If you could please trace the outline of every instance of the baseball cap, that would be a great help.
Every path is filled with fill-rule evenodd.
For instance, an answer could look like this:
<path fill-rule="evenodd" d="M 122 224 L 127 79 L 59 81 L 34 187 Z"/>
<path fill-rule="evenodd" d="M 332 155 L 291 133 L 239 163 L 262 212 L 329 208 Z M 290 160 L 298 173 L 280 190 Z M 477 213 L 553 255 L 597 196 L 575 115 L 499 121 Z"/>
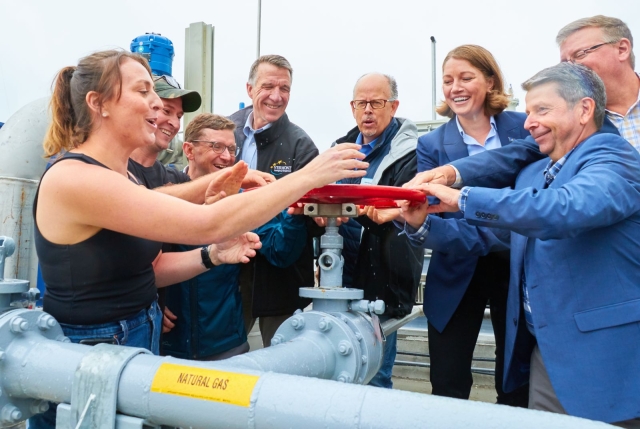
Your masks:
<path fill-rule="evenodd" d="M 201 96 L 197 91 L 191 90 L 181 89 L 180 86 L 172 76 L 164 75 L 153 76 L 155 91 L 159 97 L 167 99 L 180 98 L 182 99 L 182 107 L 184 112 L 193 112 L 199 109 L 201 105 Z"/>

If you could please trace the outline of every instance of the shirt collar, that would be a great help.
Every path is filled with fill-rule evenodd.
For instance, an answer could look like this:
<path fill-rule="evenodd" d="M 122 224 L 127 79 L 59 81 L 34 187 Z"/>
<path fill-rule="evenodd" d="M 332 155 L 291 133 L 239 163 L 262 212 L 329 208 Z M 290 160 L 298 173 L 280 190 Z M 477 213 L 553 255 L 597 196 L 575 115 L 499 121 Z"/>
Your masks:
<path fill-rule="evenodd" d="M 488 136 L 489 137 L 490 137 L 496 133 L 497 129 L 496 124 L 494 116 L 490 117 L 491 130 Z M 464 131 L 460 123 L 457 114 L 455 117 L 458 130 L 460 134 L 463 139 L 467 135 Z"/>
<path fill-rule="evenodd" d="M 272 123 L 268 123 L 264 126 L 256 130 L 255 131 L 252 127 L 253 121 L 253 111 L 252 111 L 247 118 L 247 119 L 244 126 L 243 131 L 246 137 L 248 137 L 252 134 L 259 133 L 268 129 L 272 126 Z"/>
<path fill-rule="evenodd" d="M 568 158 L 575 149 L 575 147 L 566 154 L 554 163 L 551 159 L 543 172 L 544 176 L 545 176 L 546 186 L 548 186 L 553 182 L 567 160 Z"/>
<path fill-rule="evenodd" d="M 368 144 L 372 149 L 373 150 L 377 144 L 389 129 L 393 126 L 396 119 L 395 117 L 392 117 L 390 122 L 388 125 L 378 137 L 369 143 Z M 362 133 L 359 133 L 356 139 L 355 143 L 361 145 L 365 145 L 363 142 L 363 138 Z"/>
<path fill-rule="evenodd" d="M 635 103 L 631 105 L 627 112 L 623 115 L 620 114 L 616 112 L 611 111 L 607 109 L 605 109 L 606 113 L 609 115 L 613 116 L 617 116 L 623 118 L 633 109 L 640 103 L 640 91 L 639 89 L 638 96 L 638 97 Z M 640 74 L 636 72 L 636 75 L 640 81 Z"/>

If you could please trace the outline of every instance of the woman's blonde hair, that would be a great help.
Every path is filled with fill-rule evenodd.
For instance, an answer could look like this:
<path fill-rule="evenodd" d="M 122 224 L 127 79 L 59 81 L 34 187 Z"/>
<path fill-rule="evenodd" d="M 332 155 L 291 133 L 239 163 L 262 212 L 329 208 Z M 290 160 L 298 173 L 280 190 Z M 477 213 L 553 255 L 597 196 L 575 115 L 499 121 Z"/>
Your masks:
<path fill-rule="evenodd" d="M 91 90 L 99 94 L 99 103 L 101 104 L 114 98 L 119 99 L 122 88 L 122 79 L 120 68 L 123 59 L 131 59 L 143 65 L 151 76 L 151 71 L 146 59 L 139 55 L 121 50 L 109 50 L 94 53 L 81 59 L 77 66 L 69 66 L 61 69 L 54 80 L 52 97 L 50 103 L 52 121 L 47 131 L 43 144 L 45 155 L 47 157 L 76 148 L 87 140 L 93 124 L 93 117 L 90 109 L 86 102 L 86 96 Z"/>
<path fill-rule="evenodd" d="M 501 113 L 509 104 L 509 95 L 505 92 L 503 75 L 495 59 L 491 53 L 483 47 L 476 45 L 461 45 L 448 53 L 443 62 L 443 69 L 448 60 L 452 58 L 469 62 L 472 66 L 481 71 L 486 79 L 493 79 L 493 87 L 490 92 L 486 95 L 484 106 L 484 111 L 487 116 L 492 116 Z M 444 101 L 436 109 L 437 113 L 442 116 L 453 118 L 454 113 Z"/>

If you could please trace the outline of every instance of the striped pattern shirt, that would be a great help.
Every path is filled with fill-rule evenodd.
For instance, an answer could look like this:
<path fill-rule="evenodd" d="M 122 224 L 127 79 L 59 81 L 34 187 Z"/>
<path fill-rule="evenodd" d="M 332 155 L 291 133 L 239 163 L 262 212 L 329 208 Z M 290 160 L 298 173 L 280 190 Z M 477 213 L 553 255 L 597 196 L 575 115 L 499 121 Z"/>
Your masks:
<path fill-rule="evenodd" d="M 630 142 L 635 149 L 640 152 L 640 91 L 637 100 L 628 110 L 624 116 L 618 113 L 606 110 L 606 115 L 616 127 L 619 131 L 621 136 L 629 142 Z M 637 76 L 640 80 L 640 75 Z"/>

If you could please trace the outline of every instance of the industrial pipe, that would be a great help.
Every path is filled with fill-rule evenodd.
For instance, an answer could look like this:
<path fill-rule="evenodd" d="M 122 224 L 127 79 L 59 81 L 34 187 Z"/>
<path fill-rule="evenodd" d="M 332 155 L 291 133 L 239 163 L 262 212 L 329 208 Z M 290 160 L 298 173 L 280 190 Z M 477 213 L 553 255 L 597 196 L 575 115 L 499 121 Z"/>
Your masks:
<path fill-rule="evenodd" d="M 103 344 L 93 347 L 54 340 L 62 333 L 59 325 L 41 321 L 48 314 L 31 310 L 16 310 L 0 315 L 0 344 L 4 350 L 0 364 L 0 412 L 4 425 L 13 424 L 45 408 L 42 399 L 70 404 L 59 408 L 58 427 L 80 427 L 99 428 L 112 427 L 94 416 L 122 414 L 145 421 L 146 425 L 163 425 L 197 428 L 223 427 L 228 428 L 368 428 L 415 427 L 427 424 L 434 427 L 519 428 L 555 427 L 588 429 L 608 426 L 602 423 L 561 415 L 510 407 L 330 381 L 234 367 L 231 359 L 225 362 L 197 362 L 150 355 L 139 349 Z M 265 349 L 262 353 L 279 353 L 287 347 L 295 347 L 293 342 Z M 112 393 L 114 410 L 104 409 Z"/>

